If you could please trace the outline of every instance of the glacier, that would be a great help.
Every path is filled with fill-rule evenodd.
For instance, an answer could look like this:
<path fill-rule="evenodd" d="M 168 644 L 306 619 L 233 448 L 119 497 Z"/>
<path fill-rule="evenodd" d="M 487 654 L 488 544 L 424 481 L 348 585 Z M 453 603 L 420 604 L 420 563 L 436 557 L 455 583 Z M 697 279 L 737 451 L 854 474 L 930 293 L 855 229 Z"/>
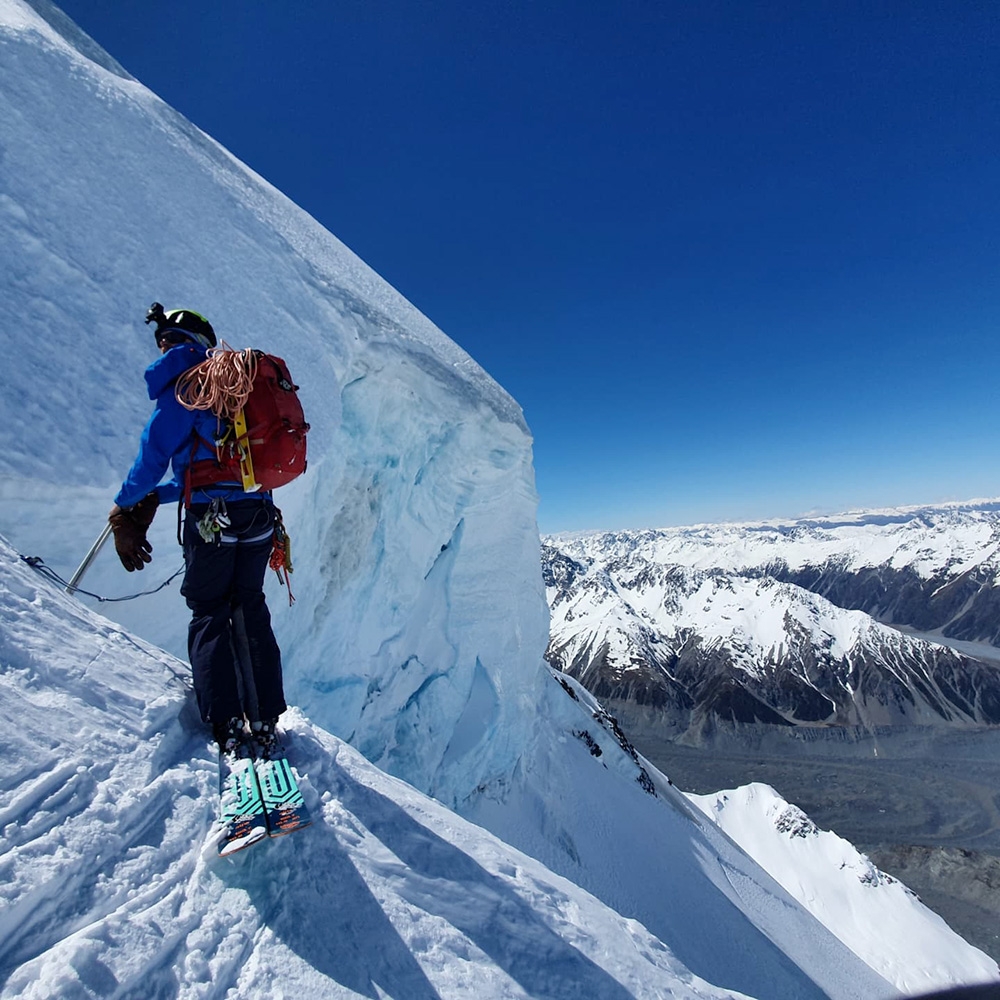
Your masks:
<path fill-rule="evenodd" d="M 548 633 L 529 430 L 518 405 L 473 360 L 318 223 L 145 88 L 46 0 L 0 0 L 0 286 L 7 360 L 0 429 L 0 584 L 0 672 L 6 700 L 25 724 L 0 734 L 0 752 L 17 764 L 0 782 L 3 882 L 2 996 L 128 996 L 219 996 L 505 996 L 766 996 L 774 999 L 891 997 L 894 987 L 844 945 L 626 744 L 587 692 L 543 662 Z M 212 754 L 193 712 L 182 656 L 187 614 L 174 586 L 133 602 L 101 602 L 102 616 L 44 583 L 16 556 L 30 554 L 67 576 L 100 529 L 148 412 L 140 377 L 154 350 L 141 318 L 152 299 L 203 310 L 227 343 L 268 349 L 287 360 L 311 421 L 309 472 L 277 497 L 293 538 L 295 606 L 273 581 L 268 594 L 286 665 L 293 753 L 320 824 L 243 862 L 221 866 L 202 851 L 212 824 Z M 157 586 L 177 568 L 176 523 L 165 509 L 153 529 L 153 566 L 126 579 L 111 551 L 102 552 L 85 585 L 105 598 Z"/>

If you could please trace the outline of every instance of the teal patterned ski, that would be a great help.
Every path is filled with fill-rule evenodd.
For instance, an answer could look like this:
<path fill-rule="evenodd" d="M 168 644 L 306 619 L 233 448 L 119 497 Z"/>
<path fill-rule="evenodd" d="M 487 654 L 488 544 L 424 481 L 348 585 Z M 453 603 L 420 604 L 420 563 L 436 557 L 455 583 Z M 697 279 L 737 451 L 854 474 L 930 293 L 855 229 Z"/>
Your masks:
<path fill-rule="evenodd" d="M 270 837 L 280 837 L 309 825 L 311 820 L 293 771 L 286 757 L 281 752 L 263 759 L 258 758 L 254 763 L 267 819 L 267 828 Z"/>
<path fill-rule="evenodd" d="M 249 847 L 265 838 L 268 832 L 266 812 L 253 762 L 248 756 L 239 756 L 232 754 L 220 754 L 220 822 L 223 828 L 218 850 L 219 856 L 227 856 Z"/>

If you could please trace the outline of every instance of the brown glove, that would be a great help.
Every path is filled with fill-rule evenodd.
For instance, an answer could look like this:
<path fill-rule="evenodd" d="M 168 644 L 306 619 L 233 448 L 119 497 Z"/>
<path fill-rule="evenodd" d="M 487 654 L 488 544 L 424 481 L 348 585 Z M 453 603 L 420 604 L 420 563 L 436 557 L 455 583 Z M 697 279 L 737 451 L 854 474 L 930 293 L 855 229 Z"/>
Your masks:
<path fill-rule="evenodd" d="M 153 492 L 131 507 L 123 508 L 116 505 L 112 508 L 108 519 L 113 531 L 116 550 L 123 566 L 127 571 L 142 570 L 151 560 L 152 547 L 146 537 L 147 530 L 154 518 L 159 502 L 157 494 Z"/>

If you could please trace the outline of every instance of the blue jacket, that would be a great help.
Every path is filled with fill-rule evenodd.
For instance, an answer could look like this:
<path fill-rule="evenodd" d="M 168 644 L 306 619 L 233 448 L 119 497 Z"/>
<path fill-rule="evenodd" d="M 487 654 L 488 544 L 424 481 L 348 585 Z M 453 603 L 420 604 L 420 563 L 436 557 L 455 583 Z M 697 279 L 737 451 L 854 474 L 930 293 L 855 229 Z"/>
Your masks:
<path fill-rule="evenodd" d="M 139 452 L 114 502 L 121 507 L 133 506 L 155 489 L 161 503 L 177 500 L 184 494 L 185 471 L 192 459 L 192 446 L 197 442 L 193 456 L 195 461 L 215 457 L 213 443 L 223 429 L 214 415 L 206 411 L 190 411 L 180 405 L 175 396 L 175 382 L 180 375 L 206 358 L 206 348 L 198 344 L 184 343 L 171 348 L 147 368 L 145 375 L 149 397 L 155 401 L 155 407 L 141 435 Z M 192 493 L 192 502 L 207 502 L 211 497 L 220 496 L 233 500 L 260 498 L 261 494 L 247 493 L 236 482 L 215 485 Z M 160 484 L 170 465 L 174 474 L 170 481 Z"/>

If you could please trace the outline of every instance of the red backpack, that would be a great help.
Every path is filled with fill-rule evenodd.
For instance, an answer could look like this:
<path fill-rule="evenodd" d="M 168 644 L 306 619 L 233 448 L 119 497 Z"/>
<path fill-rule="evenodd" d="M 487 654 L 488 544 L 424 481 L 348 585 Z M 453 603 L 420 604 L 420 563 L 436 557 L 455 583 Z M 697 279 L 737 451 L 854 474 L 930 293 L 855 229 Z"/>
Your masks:
<path fill-rule="evenodd" d="M 226 361 L 241 364 L 249 391 L 244 403 L 227 422 L 230 426 L 221 440 L 215 443 L 217 458 L 192 462 L 188 467 L 185 489 L 188 504 L 192 490 L 222 482 L 240 482 L 245 492 L 270 491 L 295 479 L 306 470 L 306 435 L 309 430 L 297 392 L 284 361 L 278 357 L 256 351 L 226 352 Z M 211 366 L 216 359 L 210 358 L 181 378 L 195 389 L 190 392 L 178 382 L 178 399 L 190 408 L 219 410 L 219 403 L 193 402 L 199 391 L 206 397 L 212 381 Z M 197 370 L 208 365 L 203 375 Z M 182 391 L 187 394 L 187 401 L 181 398 Z"/>

